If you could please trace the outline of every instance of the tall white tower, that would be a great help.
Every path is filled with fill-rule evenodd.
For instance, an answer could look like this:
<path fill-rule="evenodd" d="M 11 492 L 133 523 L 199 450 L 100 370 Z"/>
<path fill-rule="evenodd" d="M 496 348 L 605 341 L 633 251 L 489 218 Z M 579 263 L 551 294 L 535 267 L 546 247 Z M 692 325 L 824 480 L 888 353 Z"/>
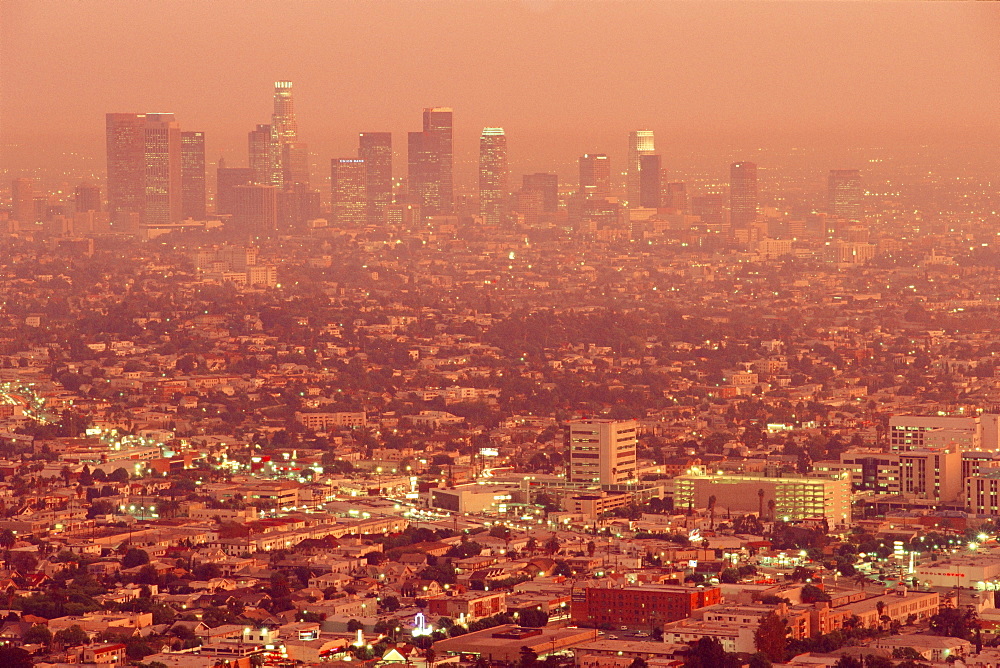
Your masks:
<path fill-rule="evenodd" d="M 297 142 L 297 125 L 295 117 L 291 81 L 277 81 L 274 85 L 274 94 L 272 120 L 270 128 L 271 133 L 270 154 L 270 181 L 272 185 L 280 186 L 284 185 L 285 177 L 283 165 L 283 158 L 286 153 L 285 144 L 293 144 Z"/>
<path fill-rule="evenodd" d="M 629 207 L 639 207 L 640 191 L 640 156 L 645 155 L 652 155 L 655 151 L 653 130 L 636 130 L 629 133 L 629 140 L 626 171 L 627 185 L 627 201 Z"/>
<path fill-rule="evenodd" d="M 502 128 L 494 127 L 486 127 L 482 132 L 480 140 L 480 166 L 479 177 L 480 211 L 486 225 L 498 225 L 503 222 L 506 205 L 508 170 L 506 137 Z"/>

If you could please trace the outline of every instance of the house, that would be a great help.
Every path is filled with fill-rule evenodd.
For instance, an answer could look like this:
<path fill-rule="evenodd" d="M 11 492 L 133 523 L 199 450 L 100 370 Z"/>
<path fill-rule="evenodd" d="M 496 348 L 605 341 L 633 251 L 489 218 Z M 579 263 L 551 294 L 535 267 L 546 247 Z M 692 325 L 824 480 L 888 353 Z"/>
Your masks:
<path fill-rule="evenodd" d="M 126 645 L 119 643 L 107 644 L 95 645 L 84 648 L 83 655 L 83 659 L 84 663 L 104 664 L 114 667 L 124 665 L 126 661 Z"/>

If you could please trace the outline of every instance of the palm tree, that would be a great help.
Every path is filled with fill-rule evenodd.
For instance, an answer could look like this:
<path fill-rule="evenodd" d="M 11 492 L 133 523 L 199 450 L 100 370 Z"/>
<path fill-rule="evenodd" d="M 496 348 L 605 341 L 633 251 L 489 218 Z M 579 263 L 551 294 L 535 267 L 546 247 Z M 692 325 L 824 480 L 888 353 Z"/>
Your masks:
<path fill-rule="evenodd" d="M 710 516 L 710 530 L 714 530 L 715 504 L 716 506 L 717 497 L 714 495 L 710 495 L 708 502 L 708 508 Z"/>

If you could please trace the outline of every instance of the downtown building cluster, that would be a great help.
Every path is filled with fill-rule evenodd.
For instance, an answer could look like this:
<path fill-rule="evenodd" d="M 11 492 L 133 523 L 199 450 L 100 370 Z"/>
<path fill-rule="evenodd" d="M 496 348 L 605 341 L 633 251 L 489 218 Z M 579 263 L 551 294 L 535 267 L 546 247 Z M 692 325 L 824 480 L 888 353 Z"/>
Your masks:
<path fill-rule="evenodd" d="M 732 163 L 727 181 L 693 189 L 689 183 L 674 179 L 656 148 L 653 130 L 630 131 L 624 168 L 615 165 L 607 153 L 587 153 L 579 158 L 579 173 L 569 180 L 547 172 L 522 175 L 518 189 L 512 188 L 508 162 L 508 139 L 502 127 L 486 127 L 479 138 L 477 185 L 473 194 L 456 190 L 453 111 L 445 106 L 424 109 L 421 130 L 407 133 L 405 176 L 394 176 L 392 133 L 361 131 L 355 156 L 330 159 L 329 191 L 317 190 L 307 143 L 302 142 L 295 113 L 292 81 L 277 81 L 274 87 L 271 123 L 260 124 L 248 133 L 246 166 L 232 166 L 221 158 L 216 165 L 213 190 L 208 189 L 205 132 L 182 130 L 173 113 L 108 113 L 106 120 L 106 206 L 99 185 L 80 183 L 69 207 L 37 189 L 32 179 L 18 178 L 12 183 L 10 224 L 25 228 L 42 223 L 64 236 L 82 236 L 93 233 L 120 234 L 148 239 L 179 229 L 210 229 L 221 226 L 248 239 L 299 233 L 310 228 L 328 226 L 450 225 L 473 219 L 486 229 L 531 229 L 557 226 L 587 238 L 636 239 L 675 230 L 692 230 L 703 236 L 701 243 L 748 248 L 767 245 L 772 253 L 788 252 L 788 242 L 811 234 L 806 226 L 776 219 L 769 207 L 762 207 L 755 162 Z M 844 259 L 863 263 L 873 255 L 864 221 L 860 170 L 830 170 L 824 225 L 840 225 L 839 242 L 829 251 Z"/>

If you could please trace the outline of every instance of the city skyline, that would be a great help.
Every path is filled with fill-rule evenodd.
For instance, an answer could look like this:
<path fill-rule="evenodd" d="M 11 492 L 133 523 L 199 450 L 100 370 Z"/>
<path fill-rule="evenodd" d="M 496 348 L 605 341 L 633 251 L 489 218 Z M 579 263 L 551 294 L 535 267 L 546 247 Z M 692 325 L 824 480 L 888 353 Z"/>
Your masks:
<path fill-rule="evenodd" d="M 231 166 L 242 166 L 246 132 L 269 117 L 271 104 L 261 92 L 275 80 L 295 80 L 298 133 L 308 145 L 314 170 L 332 157 L 351 154 L 358 131 L 388 131 L 399 136 L 412 128 L 412 110 L 437 105 L 455 107 L 455 179 L 463 187 L 475 186 L 478 129 L 502 125 L 511 139 L 511 172 L 564 171 L 581 153 L 608 153 L 624 172 L 625 133 L 646 126 L 659 136 L 665 170 L 700 159 L 718 169 L 757 150 L 791 146 L 830 154 L 826 168 L 837 168 L 848 148 L 905 146 L 941 157 L 997 162 L 984 147 L 997 137 L 989 116 L 996 107 L 1000 51 L 992 39 L 1000 14 L 986 3 L 907 3 L 879 4 L 791 3 L 783 12 L 771 3 L 625 5 L 616 13 L 606 3 L 482 3 L 482 10 L 443 3 L 400 3 L 400 24 L 386 24 L 386 36 L 362 44 L 351 30 L 385 19 L 388 6 L 375 4 L 364 8 L 335 3 L 314 12 L 290 11 L 254 53 L 234 41 L 246 19 L 235 15 L 213 39 L 199 41 L 197 63 L 176 55 L 174 66 L 164 71 L 151 56 L 159 35 L 196 10 L 209 20 L 227 8 L 226 2 L 203 8 L 176 2 L 160 21 L 126 7 L 115 13 L 96 1 L 85 14 L 70 4 L 55 13 L 38 4 L 4 2 L 5 89 L 2 105 L 4 167 L 46 177 L 60 160 L 79 172 L 100 157 L 100 119 L 107 111 L 165 109 L 206 134 L 208 164 L 224 156 Z M 678 38 L 630 42 L 615 33 L 606 39 L 609 57 L 595 66 L 605 92 L 587 96 L 583 79 L 563 69 L 600 26 L 620 27 L 638 19 L 654 33 Z M 64 50 L 42 52 L 46 39 L 24 40 L 39 24 L 54 27 L 74 20 L 74 46 L 109 73 L 81 87 L 60 64 Z M 485 8 L 495 8 L 493 29 L 518 28 L 518 40 L 504 49 L 509 55 L 502 68 L 474 49 L 479 28 L 452 36 L 444 27 L 469 24 Z M 353 48 L 352 66 L 333 70 L 309 63 L 312 51 L 303 37 L 335 20 L 345 22 L 344 41 L 336 50 Z M 427 41 L 440 47 L 404 59 L 406 39 L 391 48 L 379 40 L 400 37 L 404 18 L 428 29 Z M 128 45 L 99 53 L 90 45 L 124 21 L 131 21 Z M 562 56 L 556 46 L 531 46 L 523 41 L 557 25 L 565 26 Z M 645 77 L 649 60 L 680 63 L 661 77 Z M 204 26 L 190 24 L 177 35 L 183 46 L 204 36 Z M 695 28 L 727 39 L 704 43 L 691 58 Z M 780 28 L 786 39 L 774 54 L 765 35 Z M 57 109 L 41 99 L 51 88 L 64 91 Z M 57 121 L 57 113 L 83 119 L 71 132 Z M 260 17 L 270 17 L 285 5 L 262 3 Z M 731 26 L 741 20 L 754 28 L 742 35 Z M 295 46 L 278 53 L 272 45 L 283 40 Z M 115 59 L 124 47 L 136 57 Z"/>

